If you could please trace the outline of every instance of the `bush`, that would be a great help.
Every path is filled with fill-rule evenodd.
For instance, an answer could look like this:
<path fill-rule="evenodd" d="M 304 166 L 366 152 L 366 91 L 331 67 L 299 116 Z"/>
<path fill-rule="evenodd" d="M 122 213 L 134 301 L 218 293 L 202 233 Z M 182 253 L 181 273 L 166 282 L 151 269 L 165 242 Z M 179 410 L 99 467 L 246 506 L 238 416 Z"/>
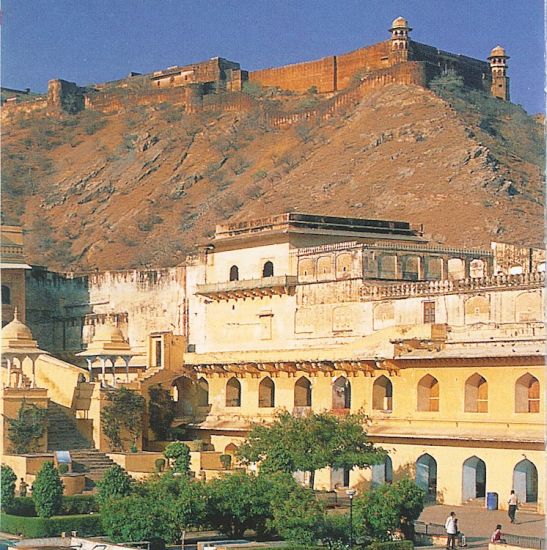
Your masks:
<path fill-rule="evenodd" d="M 179 441 L 175 441 L 167 445 L 164 452 L 164 456 L 168 459 L 173 459 L 173 468 L 175 472 L 188 474 L 190 470 L 190 451 L 188 446 L 184 443 Z"/>
<path fill-rule="evenodd" d="M 48 518 L 60 512 L 62 503 L 63 487 L 59 474 L 52 462 L 45 462 L 42 466 L 33 485 L 32 498 L 35 504 L 36 511 L 38 516 Z"/>
<path fill-rule="evenodd" d="M 68 465 L 63 463 L 61 464 L 59 464 L 58 469 L 59 474 L 62 475 L 68 473 L 69 469 Z"/>
<path fill-rule="evenodd" d="M 162 458 L 159 458 L 154 461 L 155 467 L 155 471 L 158 473 L 163 472 L 165 468 L 166 460 Z"/>
<path fill-rule="evenodd" d="M 63 496 L 60 513 L 59 515 L 76 515 L 87 514 L 99 511 L 98 502 L 94 495 L 74 495 L 72 496 Z M 30 497 L 15 497 L 12 504 L 6 508 L 6 512 L 12 515 L 30 517 L 36 517 L 37 515 L 34 500 Z"/>
<path fill-rule="evenodd" d="M 169 391 L 158 385 L 149 388 L 149 412 L 150 426 L 157 440 L 165 440 L 169 433 L 176 414 L 176 405 L 171 396 Z"/>
<path fill-rule="evenodd" d="M 231 455 L 227 454 L 221 454 L 219 458 L 222 464 L 225 469 L 230 469 L 232 461 L 232 459 Z"/>
<path fill-rule="evenodd" d="M 130 495 L 133 489 L 132 479 L 130 477 L 123 468 L 116 464 L 108 469 L 102 479 L 97 483 L 99 490 L 97 497 L 101 509 L 106 502 L 110 500 L 117 499 Z"/>
<path fill-rule="evenodd" d="M 0 481 L 1 497 L 0 501 L 1 503 L 2 509 L 6 509 L 13 503 L 15 495 L 15 489 L 17 477 L 11 467 L 6 465 L 2 464 L 0 470 Z"/>
<path fill-rule="evenodd" d="M 8 439 L 10 443 L 12 452 L 16 454 L 23 454 L 36 451 L 40 438 L 44 435 L 46 427 L 46 410 L 33 404 L 29 404 L 23 399 L 16 418 L 7 418 L 8 426 Z"/>
<path fill-rule="evenodd" d="M 99 514 L 93 514 L 66 516 L 55 516 L 50 518 L 28 517 L 17 516 L 3 513 L 0 516 L 0 523 L 2 527 L 2 531 L 12 534 L 21 534 L 25 537 L 39 537 L 58 536 L 63 532 L 77 531 L 79 536 L 93 536 L 102 535 L 104 532 L 101 526 L 101 519 Z"/>

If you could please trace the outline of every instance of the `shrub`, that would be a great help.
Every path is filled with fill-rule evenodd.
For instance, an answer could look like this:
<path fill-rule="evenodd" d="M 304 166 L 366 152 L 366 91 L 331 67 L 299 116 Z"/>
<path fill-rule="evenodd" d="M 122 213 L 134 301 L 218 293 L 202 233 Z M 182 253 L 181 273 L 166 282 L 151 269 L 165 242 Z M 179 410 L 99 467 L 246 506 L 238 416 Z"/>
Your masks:
<path fill-rule="evenodd" d="M 12 452 L 16 454 L 23 454 L 36 451 L 40 438 L 44 435 L 47 421 L 46 418 L 47 413 L 46 409 L 28 403 L 23 399 L 16 418 L 7 418 L 8 426 L 8 439 L 10 443 Z"/>
<path fill-rule="evenodd" d="M 162 458 L 159 458 L 154 461 L 155 466 L 155 471 L 158 473 L 163 472 L 165 468 L 166 460 Z"/>
<path fill-rule="evenodd" d="M 173 460 L 173 468 L 175 472 L 188 474 L 190 470 L 190 451 L 188 446 L 184 443 L 179 441 L 175 441 L 167 445 L 164 454 L 167 459 Z"/>
<path fill-rule="evenodd" d="M 61 463 L 63 464 L 59 464 L 58 469 L 59 474 L 62 475 L 68 473 L 69 469 L 67 464 Z"/>
<path fill-rule="evenodd" d="M 141 435 L 143 422 L 142 417 L 144 409 L 145 403 L 144 397 L 132 390 L 122 387 L 123 388 L 111 390 L 107 396 L 109 403 L 105 406 L 101 412 L 101 422 L 104 427 L 104 433 L 110 443 L 113 450 L 123 451 L 126 443 L 122 437 L 122 429 L 125 429 L 130 435 L 132 445 L 136 442 L 137 438 Z"/>
<path fill-rule="evenodd" d="M 118 499 L 130 495 L 133 489 L 132 480 L 123 468 L 116 464 L 108 469 L 102 479 L 97 484 L 99 488 L 97 499 L 102 510 L 102 508 L 106 501 Z"/>
<path fill-rule="evenodd" d="M 222 464 L 225 469 L 230 469 L 232 461 L 232 459 L 231 455 L 227 454 L 221 454 L 219 458 Z"/>
<path fill-rule="evenodd" d="M 13 504 L 15 496 L 15 490 L 17 477 L 11 467 L 2 464 L 0 468 L 0 483 L 1 497 L 0 501 L 2 510 L 9 508 Z"/>
<path fill-rule="evenodd" d="M 2 531 L 13 534 L 21 534 L 25 537 L 30 538 L 58 536 L 63 532 L 77 531 L 79 536 L 93 536 L 102 535 L 104 532 L 101 525 L 101 518 L 99 514 L 93 514 L 66 516 L 55 516 L 50 518 L 32 517 L 23 517 L 2 513 L 0 516 L 0 523 L 2 527 Z"/>
<path fill-rule="evenodd" d="M 20 516 L 31 517 L 36 517 L 36 511 L 35 507 L 34 502 L 31 497 L 15 497 L 9 505 L 4 502 L 4 488 L 2 484 L 2 499 L 3 509 L 9 514 Z"/>
<path fill-rule="evenodd" d="M 149 412 L 150 426 L 157 440 L 162 440 L 166 439 L 170 431 L 172 423 L 176 414 L 176 405 L 171 396 L 169 391 L 158 385 L 149 387 Z"/>
<path fill-rule="evenodd" d="M 41 517 L 50 517 L 60 512 L 62 503 L 63 487 L 59 474 L 52 462 L 45 462 L 42 466 L 33 485 L 32 498 L 35 504 L 37 514 Z"/>
<path fill-rule="evenodd" d="M 99 505 L 95 495 L 73 495 L 71 496 L 63 496 L 61 510 L 61 515 L 79 515 L 99 512 Z"/>

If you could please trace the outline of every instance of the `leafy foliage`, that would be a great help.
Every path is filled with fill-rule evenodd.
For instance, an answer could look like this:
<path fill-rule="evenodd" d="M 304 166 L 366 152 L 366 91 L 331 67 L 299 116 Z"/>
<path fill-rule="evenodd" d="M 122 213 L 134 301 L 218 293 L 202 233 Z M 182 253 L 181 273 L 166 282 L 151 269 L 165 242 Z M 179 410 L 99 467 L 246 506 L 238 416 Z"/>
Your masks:
<path fill-rule="evenodd" d="M 384 484 L 375 489 L 358 496 L 354 499 L 354 509 L 357 520 L 355 524 L 361 527 L 363 535 L 382 541 L 387 541 L 395 531 L 401 530 L 406 539 L 412 539 L 413 533 L 413 523 L 420 515 L 424 507 L 425 492 L 409 479 L 405 479 L 392 484 Z"/>
<path fill-rule="evenodd" d="M 167 445 L 164 451 L 164 457 L 173 461 L 173 468 L 176 473 L 188 474 L 190 470 L 190 451 L 188 445 L 178 440 Z"/>
<path fill-rule="evenodd" d="M 109 392 L 107 397 L 109 402 L 101 412 L 101 422 L 103 426 L 103 431 L 110 443 L 113 450 L 118 451 L 126 450 L 127 439 L 123 439 L 122 430 L 128 431 L 130 438 L 129 443 L 134 445 L 142 432 L 143 422 L 143 414 L 145 403 L 145 399 L 138 393 L 123 387 L 119 389 L 114 389 Z"/>
<path fill-rule="evenodd" d="M 176 405 L 171 396 L 169 391 L 158 385 L 149 387 L 149 396 L 150 400 L 148 405 L 149 411 L 150 426 L 155 435 L 158 440 L 163 440 L 167 438 L 170 432 L 171 426 L 176 414 Z"/>
<path fill-rule="evenodd" d="M 363 426 L 367 418 L 361 414 L 351 415 L 341 418 L 326 412 L 312 414 L 306 417 L 296 417 L 286 412 L 280 412 L 273 423 L 267 426 L 255 424 L 247 439 L 238 450 L 238 455 L 244 463 L 261 462 L 261 471 L 270 472 L 281 471 L 288 472 L 303 471 L 310 472 L 310 487 L 313 487 L 315 470 L 329 466 L 335 468 L 350 468 L 357 467 L 364 468 L 382 462 L 385 456 L 385 451 L 369 442 Z"/>
<path fill-rule="evenodd" d="M 33 486 L 32 496 L 38 516 L 48 518 L 59 513 L 62 506 L 63 486 L 57 470 L 54 466 L 52 462 L 45 462 L 38 473 Z"/>
<path fill-rule="evenodd" d="M 2 464 L 0 468 L 0 489 L 1 493 L 0 502 L 2 510 L 8 509 L 12 506 L 14 501 L 17 477 L 12 468 L 6 465 Z"/>
<path fill-rule="evenodd" d="M 8 439 L 10 443 L 12 452 L 16 454 L 23 454 L 33 452 L 37 450 L 39 441 L 45 432 L 47 423 L 46 417 L 47 413 L 46 409 L 39 407 L 32 403 L 27 403 L 24 399 L 15 418 L 7 418 L 8 426 Z"/>
<path fill-rule="evenodd" d="M 116 500 L 122 498 L 131 494 L 133 489 L 133 484 L 130 477 L 123 468 L 116 464 L 108 469 L 101 480 L 97 482 L 99 490 L 97 495 L 97 499 L 101 507 L 109 500 Z"/>

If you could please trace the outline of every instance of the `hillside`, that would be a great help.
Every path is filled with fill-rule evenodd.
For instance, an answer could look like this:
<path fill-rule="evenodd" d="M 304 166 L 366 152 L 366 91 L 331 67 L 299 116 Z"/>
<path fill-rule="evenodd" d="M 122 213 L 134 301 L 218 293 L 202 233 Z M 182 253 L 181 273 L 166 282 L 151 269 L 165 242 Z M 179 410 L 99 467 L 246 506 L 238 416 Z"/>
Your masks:
<path fill-rule="evenodd" d="M 256 112 L 187 114 L 167 104 L 108 115 L 87 111 L 58 119 L 21 118 L 3 126 L 3 215 L 6 222 L 20 221 L 27 229 L 28 261 L 58 269 L 78 270 L 176 265 L 199 243 L 211 236 L 217 223 L 280 213 L 289 210 L 401 220 L 424 224 L 426 233 L 434 242 L 452 245 L 489 247 L 491 239 L 539 246 L 543 241 L 542 127 L 519 107 L 441 82 L 433 92 L 417 87 L 393 84 L 370 93 L 354 108 L 322 122 L 302 124 L 285 129 L 270 129 Z M 277 102 L 295 105 L 318 99 L 279 96 Z"/>

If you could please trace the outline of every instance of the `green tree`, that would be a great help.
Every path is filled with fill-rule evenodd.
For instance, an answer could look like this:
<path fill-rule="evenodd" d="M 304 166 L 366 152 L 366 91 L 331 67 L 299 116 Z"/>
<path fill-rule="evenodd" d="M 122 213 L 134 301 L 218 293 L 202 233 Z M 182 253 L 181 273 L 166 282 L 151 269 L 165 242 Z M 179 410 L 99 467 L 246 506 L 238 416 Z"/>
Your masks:
<path fill-rule="evenodd" d="M 176 498 L 168 507 L 170 524 L 172 525 L 180 538 L 181 546 L 184 546 L 186 531 L 192 528 L 198 528 L 205 524 L 207 516 L 207 496 L 205 488 L 203 484 L 199 482 L 193 481 L 186 477 L 178 477 L 179 490 Z"/>
<path fill-rule="evenodd" d="M 392 484 L 384 484 L 375 489 L 358 496 L 354 499 L 355 524 L 363 535 L 379 540 L 390 540 L 390 536 L 397 530 L 401 530 L 407 540 L 413 537 L 413 523 L 420 515 L 424 507 L 425 492 L 408 478 Z"/>
<path fill-rule="evenodd" d="M 105 406 L 101 412 L 101 422 L 103 427 L 103 431 L 110 443 L 113 450 L 120 451 L 126 450 L 126 444 L 135 445 L 139 436 L 142 434 L 143 422 L 143 415 L 145 404 L 145 399 L 135 391 L 122 387 L 123 388 L 110 390 L 107 396 L 109 403 Z M 130 437 L 130 441 L 124 440 L 122 430 L 128 431 Z"/>
<path fill-rule="evenodd" d="M 254 425 L 247 439 L 240 447 L 237 454 L 243 463 L 260 462 L 261 472 L 283 471 L 288 472 L 305 471 L 310 473 L 310 487 L 313 488 L 316 470 L 329 466 L 335 468 L 363 468 L 383 462 L 386 453 L 383 449 L 376 447 L 368 441 L 366 432 L 363 427 L 366 422 L 366 415 L 354 414 L 341 418 L 326 412 L 322 413 L 315 413 L 305 417 L 296 417 L 286 412 L 280 412 L 273 423 L 267 426 L 261 425 Z"/>
<path fill-rule="evenodd" d="M 101 507 L 109 500 L 115 500 L 130 495 L 133 490 L 133 483 L 131 478 L 123 468 L 116 464 L 108 469 L 101 480 L 97 482 L 98 490 L 97 498 Z"/>
<path fill-rule="evenodd" d="M 279 534 L 285 540 L 296 545 L 310 546 L 315 544 L 319 538 L 322 538 L 325 514 L 323 508 L 317 501 L 312 491 L 301 487 L 297 487 L 281 502 L 274 503 L 273 512 L 273 518 L 270 524 Z"/>
<path fill-rule="evenodd" d="M 174 419 L 176 414 L 176 405 L 171 396 L 169 391 L 158 385 L 149 387 L 149 402 L 148 406 L 149 414 L 150 426 L 155 435 L 158 440 L 165 440 L 168 436 Z"/>
<path fill-rule="evenodd" d="M 12 505 L 14 501 L 17 477 L 11 467 L 2 464 L 0 468 L 0 502 L 2 510 L 6 510 Z"/>
<path fill-rule="evenodd" d="M 38 516 L 47 518 L 57 514 L 61 510 L 63 490 L 63 485 L 58 472 L 52 462 L 45 462 L 38 473 L 35 481 L 33 485 L 32 496 Z"/>
<path fill-rule="evenodd" d="M 23 398 L 21 405 L 15 418 L 7 418 L 8 426 L 8 439 L 10 443 L 12 452 L 16 454 L 26 454 L 37 450 L 39 441 L 44 434 L 46 429 L 47 422 L 46 418 L 47 410 L 31 403 L 27 403 Z"/>
<path fill-rule="evenodd" d="M 183 474 L 189 474 L 190 470 L 190 451 L 188 446 L 184 443 L 179 441 L 168 443 L 164 451 L 164 457 L 173 461 L 173 467 L 174 471 Z"/>

